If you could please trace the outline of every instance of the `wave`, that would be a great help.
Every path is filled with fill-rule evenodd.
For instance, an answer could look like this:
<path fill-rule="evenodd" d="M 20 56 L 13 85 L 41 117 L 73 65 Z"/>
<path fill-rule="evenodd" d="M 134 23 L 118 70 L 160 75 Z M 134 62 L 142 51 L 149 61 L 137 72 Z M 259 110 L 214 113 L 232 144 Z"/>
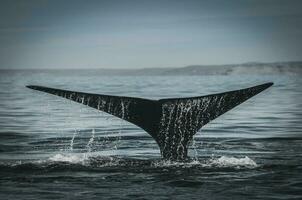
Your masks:
<path fill-rule="evenodd" d="M 149 159 L 127 158 L 93 155 L 86 153 L 76 154 L 72 153 L 68 154 L 63 154 L 59 153 L 51 156 L 49 158 L 42 160 L 22 161 L 7 163 L 0 163 L 0 170 L 6 171 L 10 171 L 12 170 L 18 172 L 42 170 L 45 171 L 54 171 L 58 172 L 63 171 L 100 171 L 104 172 L 113 170 L 118 171 L 133 171 L 146 172 L 150 171 L 153 172 L 159 170 L 171 170 L 185 168 L 189 168 L 201 170 L 215 170 L 232 169 L 236 170 L 241 169 L 250 169 L 257 168 L 258 166 L 255 161 L 248 157 L 241 158 L 222 156 L 216 158 L 204 159 L 194 159 L 183 162 L 168 161 L 159 159 Z"/>

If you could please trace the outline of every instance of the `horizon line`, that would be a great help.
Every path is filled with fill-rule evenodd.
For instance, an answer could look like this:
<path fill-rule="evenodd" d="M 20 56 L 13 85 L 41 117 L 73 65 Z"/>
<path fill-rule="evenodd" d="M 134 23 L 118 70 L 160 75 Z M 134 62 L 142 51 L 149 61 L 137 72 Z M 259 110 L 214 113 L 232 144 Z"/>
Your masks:
<path fill-rule="evenodd" d="M 13 68 L 0 68 L 0 70 L 5 71 L 12 70 L 25 70 L 23 71 L 30 70 L 137 70 L 156 69 L 171 69 L 184 68 L 194 66 L 201 66 L 199 67 L 207 66 L 211 66 L 215 67 L 222 66 L 230 66 L 235 65 L 233 66 L 239 65 L 258 64 L 268 64 L 287 63 L 297 63 L 301 62 L 302 64 L 302 60 L 294 60 L 290 61 L 278 61 L 268 62 L 252 61 L 239 63 L 225 64 L 191 64 L 182 66 L 168 67 L 152 67 L 132 68 L 118 68 L 112 67 L 114 68 L 93 67 L 65 68 Z"/>

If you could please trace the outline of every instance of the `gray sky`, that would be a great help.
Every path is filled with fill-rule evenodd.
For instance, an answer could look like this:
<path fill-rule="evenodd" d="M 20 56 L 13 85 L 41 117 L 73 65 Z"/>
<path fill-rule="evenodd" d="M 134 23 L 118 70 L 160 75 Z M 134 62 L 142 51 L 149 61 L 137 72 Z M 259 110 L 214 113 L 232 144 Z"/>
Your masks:
<path fill-rule="evenodd" d="M 150 0 L 114 0 L 102 1 L 26 0 L 0 0 L 0 68 L 124 68 L 171 67 L 177 67 L 194 64 L 225 64 L 258 61 L 266 62 L 302 60 L 302 1 L 288 0 L 225 0 L 221 1 L 183 0 L 160 1 Z"/>

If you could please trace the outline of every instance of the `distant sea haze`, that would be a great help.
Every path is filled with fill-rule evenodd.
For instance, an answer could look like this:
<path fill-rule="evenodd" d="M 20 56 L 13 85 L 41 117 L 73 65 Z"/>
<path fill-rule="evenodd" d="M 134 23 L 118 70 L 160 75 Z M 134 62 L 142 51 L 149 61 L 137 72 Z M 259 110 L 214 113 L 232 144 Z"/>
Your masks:
<path fill-rule="evenodd" d="M 229 75 L 244 74 L 251 75 L 255 74 L 264 75 L 292 74 L 293 75 L 298 74 L 302 74 L 302 61 L 282 62 L 267 63 L 253 62 L 238 64 L 214 65 L 191 65 L 183 67 L 175 68 L 171 67 L 167 68 L 155 68 L 125 69 L 117 68 L 113 69 L 99 68 L 92 68 L 72 69 L 72 71 L 82 71 L 81 74 L 85 74 L 89 75 L 91 73 L 99 75 L 133 75 L 138 76 L 140 75 L 145 76 L 154 75 L 158 76 L 191 75 Z M 70 69 L 33 69 L 39 71 L 60 71 L 61 74 L 63 70 L 67 70 L 70 75 Z"/>

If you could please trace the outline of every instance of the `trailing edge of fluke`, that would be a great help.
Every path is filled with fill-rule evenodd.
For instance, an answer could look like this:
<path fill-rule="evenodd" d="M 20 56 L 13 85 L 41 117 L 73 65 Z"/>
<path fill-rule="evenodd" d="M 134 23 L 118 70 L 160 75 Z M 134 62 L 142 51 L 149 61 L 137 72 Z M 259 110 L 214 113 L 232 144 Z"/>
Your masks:
<path fill-rule="evenodd" d="M 267 83 L 248 88 L 221 93 L 195 97 L 183 98 L 173 98 L 156 100 L 152 100 L 140 98 L 95 94 L 58 89 L 40 86 L 29 85 L 28 88 L 48 93 L 62 97 L 88 106 L 105 112 L 125 120 L 143 129 L 153 137 L 159 146 L 162 157 L 168 160 L 183 160 L 187 158 L 189 144 L 196 132 L 207 123 L 235 107 L 243 102 L 273 85 L 273 83 Z"/>

